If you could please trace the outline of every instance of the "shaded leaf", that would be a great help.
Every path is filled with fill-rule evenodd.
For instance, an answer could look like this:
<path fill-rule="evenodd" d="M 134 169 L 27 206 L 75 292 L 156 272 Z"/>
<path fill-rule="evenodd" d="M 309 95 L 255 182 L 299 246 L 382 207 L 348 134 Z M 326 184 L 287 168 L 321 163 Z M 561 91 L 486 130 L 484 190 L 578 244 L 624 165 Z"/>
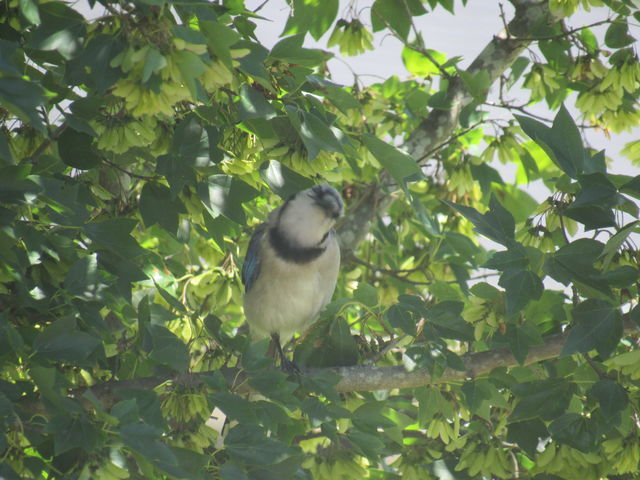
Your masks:
<path fill-rule="evenodd" d="M 214 218 L 221 214 L 237 223 L 246 224 L 246 217 L 243 209 L 242 204 L 251 200 L 257 196 L 259 192 L 249 185 L 236 177 L 220 174 L 208 177 L 207 182 L 198 184 L 197 191 L 199 196 L 202 201 L 204 206 Z"/>
<path fill-rule="evenodd" d="M 613 380 L 603 379 L 594 384 L 589 391 L 589 394 L 597 399 L 600 405 L 600 412 L 607 419 L 612 419 L 628 406 L 629 401 L 627 392 L 622 386 Z"/>
<path fill-rule="evenodd" d="M 225 440 L 225 447 L 230 456 L 243 463 L 246 462 L 253 465 L 272 465 L 280 462 L 284 460 L 288 457 L 298 453 L 298 450 L 291 447 L 275 439 L 268 437 L 260 427 L 253 425 L 248 425 L 240 424 L 233 427 L 229 432 Z"/>
<path fill-rule="evenodd" d="M 310 179 L 297 173 L 281 163 L 275 160 L 271 160 L 263 163 L 260 167 L 260 174 L 263 179 L 269 185 L 270 189 L 282 198 L 287 199 L 293 194 L 313 186 L 314 182 Z"/>
<path fill-rule="evenodd" d="M 542 282 L 536 274 L 528 270 L 520 269 L 509 269 L 502 274 L 499 281 L 499 285 L 505 288 L 506 298 L 506 316 L 510 317 L 519 313 L 530 301 L 539 299 L 544 289 Z"/>
<path fill-rule="evenodd" d="M 79 259 L 70 268 L 64 281 L 64 285 L 70 295 L 86 301 L 98 301 L 102 300 L 103 291 L 107 286 L 102 278 L 98 269 L 98 261 L 96 253 Z"/>
<path fill-rule="evenodd" d="M 146 329 L 150 336 L 151 346 L 149 353 L 150 358 L 161 364 L 166 365 L 179 372 L 185 372 L 189 365 L 190 357 L 188 349 L 184 342 L 173 333 L 165 327 L 157 324 L 147 324 Z"/>
<path fill-rule="evenodd" d="M 242 121 L 253 118 L 263 118 L 268 119 L 272 118 L 277 114 L 274 108 L 266 99 L 263 94 L 248 84 L 243 84 L 240 89 L 240 99 L 238 103 L 239 115 L 238 120 Z"/>
<path fill-rule="evenodd" d="M 172 199 L 169 188 L 164 185 L 152 182 L 147 182 L 144 186 L 140 195 L 139 202 L 139 210 L 146 227 L 156 224 L 158 224 L 170 233 L 175 234 L 177 230 L 178 226 L 179 213 L 185 211 L 179 199 Z"/>
<path fill-rule="evenodd" d="M 509 248 L 513 244 L 515 232 L 515 222 L 512 215 L 502 206 L 493 195 L 490 202 L 490 208 L 488 212 L 484 214 L 480 214 L 476 209 L 444 200 L 445 203 L 455 209 L 473 223 L 475 227 L 473 230 Z"/>
<path fill-rule="evenodd" d="M 549 431 L 555 440 L 571 446 L 583 452 L 588 452 L 592 451 L 596 448 L 597 430 L 593 422 L 589 419 L 577 413 L 567 413 L 553 421 L 549 426 Z"/>
<path fill-rule="evenodd" d="M 46 432 L 53 434 L 54 448 L 55 454 L 59 455 L 70 450 L 77 448 L 81 449 L 87 452 L 91 452 L 98 446 L 100 439 L 100 431 L 90 420 L 85 414 L 73 414 L 63 413 L 55 416 L 46 424 Z"/>
<path fill-rule="evenodd" d="M 399 184 L 403 184 L 406 177 L 416 174 L 420 172 L 420 168 L 412 157 L 393 146 L 385 142 L 370 134 L 364 134 L 362 138 L 365 145 L 384 168 L 388 170 L 393 177 Z"/>
<path fill-rule="evenodd" d="M 605 34 L 605 44 L 611 48 L 622 48 L 632 44 L 635 42 L 635 38 L 629 34 L 629 30 L 627 22 L 624 17 L 619 17 L 609 25 Z"/>
<path fill-rule="evenodd" d="M 508 426 L 507 441 L 516 443 L 529 455 L 533 457 L 536 454 L 539 441 L 548 437 L 549 433 L 544 423 L 540 419 L 535 419 L 511 423 Z"/>
<path fill-rule="evenodd" d="M 552 127 L 548 127 L 543 123 L 531 118 L 515 115 L 525 133 L 541 146 L 559 168 L 572 178 L 576 178 L 583 171 L 586 154 L 579 131 L 565 107 L 562 106 L 555 118 Z"/>
<path fill-rule="evenodd" d="M 623 319 L 619 310 L 606 301 L 594 299 L 588 299 L 575 307 L 571 313 L 575 324 L 571 329 L 561 352 L 561 356 L 570 355 L 576 353 L 585 353 L 591 350 L 596 349 L 601 357 L 607 358 L 615 348 L 623 333 Z"/>
<path fill-rule="evenodd" d="M 510 422 L 539 418 L 546 421 L 554 419 L 558 417 L 566 410 L 573 395 L 576 389 L 575 385 L 563 379 L 551 379 L 517 384 L 512 387 L 512 390 L 519 400 L 509 417 Z"/>
<path fill-rule="evenodd" d="M 41 355 L 50 360 L 78 365 L 87 365 L 90 356 L 101 344 L 98 338 L 78 329 L 75 319 L 66 317 L 58 320 L 47 327 L 40 333 L 36 337 L 33 343 L 33 348 Z"/>

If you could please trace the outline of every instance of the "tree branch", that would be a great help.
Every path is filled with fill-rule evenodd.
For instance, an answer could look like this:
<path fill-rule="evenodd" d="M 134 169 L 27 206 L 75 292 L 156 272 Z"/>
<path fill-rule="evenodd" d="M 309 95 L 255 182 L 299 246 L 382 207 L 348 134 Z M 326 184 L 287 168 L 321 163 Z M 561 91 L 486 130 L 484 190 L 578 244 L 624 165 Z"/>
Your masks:
<path fill-rule="evenodd" d="M 466 73 L 474 76 L 480 72 L 487 72 L 491 85 L 504 73 L 530 44 L 536 27 L 543 22 L 552 23 L 559 20 L 553 17 L 548 7 L 548 3 L 537 0 L 513 0 L 516 10 L 513 18 L 506 28 L 493 38 L 467 69 Z M 473 101 L 473 97 L 464 85 L 459 75 L 450 79 L 445 99 L 450 108 L 446 110 L 433 109 L 415 130 L 410 134 L 403 147 L 417 162 L 428 160 L 428 153 L 440 145 L 445 144 L 458 126 L 461 112 L 468 105 Z M 338 229 L 341 246 L 346 256 L 354 251 L 369 230 L 371 220 L 384 213 L 392 200 L 387 192 L 395 190 L 397 187 L 388 172 L 383 171 L 380 176 L 380 182 L 370 184 L 359 202 L 350 208 Z"/>
<path fill-rule="evenodd" d="M 358 365 L 343 367 L 302 369 L 302 374 L 312 376 L 331 371 L 342 377 L 335 388 L 337 392 L 371 391 L 410 388 L 452 382 L 459 382 L 490 373 L 494 369 L 500 367 L 507 368 L 517 366 L 518 362 L 507 347 L 483 352 L 463 355 L 461 359 L 466 369 L 462 370 L 446 369 L 439 377 L 433 378 L 426 369 L 419 369 L 408 373 L 403 366 L 380 367 Z M 197 389 L 203 382 L 202 378 L 217 372 L 212 371 L 188 374 L 181 374 L 175 377 L 158 376 L 108 382 L 90 387 L 78 388 L 69 391 L 68 396 L 77 400 L 87 408 L 93 408 L 93 405 L 85 393 L 89 392 L 100 400 L 105 409 L 109 409 L 119 400 L 118 389 L 152 389 L 163 383 L 169 381 Z M 544 344 L 530 348 L 524 364 L 528 365 L 559 356 L 569 331 L 546 337 Z M 230 368 L 219 369 L 235 393 L 248 393 L 252 391 L 248 381 L 249 377 L 246 372 L 236 367 Z M 31 414 L 46 413 L 42 399 L 30 397 L 18 402 L 22 410 Z M 638 330 L 634 323 L 627 321 L 624 330 L 625 334 Z"/>

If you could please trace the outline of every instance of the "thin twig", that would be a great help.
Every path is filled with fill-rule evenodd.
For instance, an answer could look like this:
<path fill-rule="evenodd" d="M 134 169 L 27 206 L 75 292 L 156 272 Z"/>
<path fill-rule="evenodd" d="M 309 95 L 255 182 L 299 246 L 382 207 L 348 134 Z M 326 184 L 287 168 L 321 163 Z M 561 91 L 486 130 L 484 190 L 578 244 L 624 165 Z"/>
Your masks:
<path fill-rule="evenodd" d="M 550 40 L 568 37 L 585 29 L 609 23 L 616 23 L 610 18 L 605 19 L 591 24 L 580 27 L 574 28 L 560 34 L 538 37 L 517 37 L 516 36 L 517 40 L 528 41 L 535 41 Z"/>
<path fill-rule="evenodd" d="M 380 273 L 384 274 L 401 281 L 415 285 L 431 285 L 433 282 L 421 282 L 409 280 L 409 279 L 396 273 L 392 270 L 388 270 L 375 265 L 371 263 L 356 257 L 352 255 L 350 258 L 356 263 L 363 265 L 370 269 Z"/>
<path fill-rule="evenodd" d="M 136 174 L 129 171 L 120 166 L 115 163 L 110 161 L 105 158 L 102 158 L 102 161 L 108 165 L 120 171 L 133 178 L 148 181 L 152 181 L 161 178 L 158 176 L 148 176 Z"/>
<path fill-rule="evenodd" d="M 34 163 L 40 155 L 50 147 L 53 142 L 55 142 L 68 126 L 66 122 L 62 124 L 44 140 L 42 144 L 36 149 L 32 155 L 25 159 L 25 162 L 30 163 Z"/>
<path fill-rule="evenodd" d="M 417 163 L 420 163 L 427 158 L 434 154 L 439 150 L 445 147 L 451 143 L 458 138 L 473 130 L 477 127 L 483 123 L 487 123 L 489 120 L 481 120 L 461 131 L 455 134 L 450 136 L 446 141 L 438 145 L 421 156 L 417 159 Z"/>

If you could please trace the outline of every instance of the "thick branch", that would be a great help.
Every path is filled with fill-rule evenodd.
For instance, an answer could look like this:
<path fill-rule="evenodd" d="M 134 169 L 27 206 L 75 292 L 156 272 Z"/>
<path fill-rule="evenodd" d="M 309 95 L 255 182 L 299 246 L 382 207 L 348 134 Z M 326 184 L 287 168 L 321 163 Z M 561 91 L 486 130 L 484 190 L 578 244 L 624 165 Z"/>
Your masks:
<path fill-rule="evenodd" d="M 342 377 L 335 389 L 340 392 L 386 390 L 417 387 L 432 384 L 460 381 L 486 374 L 498 367 L 512 367 L 519 364 L 508 348 L 463 355 L 464 371 L 446 369 L 440 377 L 434 379 L 425 368 L 408 373 L 402 366 L 386 367 L 356 366 L 329 368 Z M 75 398 L 89 408 L 93 408 L 91 402 L 84 394 L 88 390 L 101 401 L 105 409 L 109 409 L 119 400 L 118 389 L 152 389 L 169 380 L 195 389 L 202 384 L 202 377 L 214 372 L 203 372 L 191 374 L 183 374 L 173 378 L 159 376 L 108 382 L 88 388 L 74 389 L 68 393 L 71 398 Z M 567 332 L 546 337 L 544 345 L 530 347 L 525 365 L 556 357 L 560 354 Z M 248 393 L 250 390 L 247 373 L 237 368 L 224 368 L 220 371 L 224 376 L 232 389 L 238 393 Z M 30 398 L 18 402 L 23 410 L 31 414 L 45 413 L 44 406 L 40 399 Z M 302 374 L 313 376 L 328 369 L 305 369 Z M 628 326 L 625 331 L 635 330 L 635 326 Z"/>
<path fill-rule="evenodd" d="M 365 367 L 357 366 L 332 369 L 343 377 L 335 389 L 340 392 L 382 390 L 402 388 L 412 388 L 431 384 L 461 381 L 488 373 L 496 367 L 512 367 L 519 364 L 509 349 L 499 349 L 464 356 L 463 360 L 465 367 L 464 371 L 449 369 L 445 370 L 442 375 L 434 380 L 426 370 L 417 370 L 409 373 L 402 366 L 388 367 Z M 557 334 L 547 338 L 545 344 L 530 348 L 525 364 L 530 364 L 559 356 L 567 334 Z"/>

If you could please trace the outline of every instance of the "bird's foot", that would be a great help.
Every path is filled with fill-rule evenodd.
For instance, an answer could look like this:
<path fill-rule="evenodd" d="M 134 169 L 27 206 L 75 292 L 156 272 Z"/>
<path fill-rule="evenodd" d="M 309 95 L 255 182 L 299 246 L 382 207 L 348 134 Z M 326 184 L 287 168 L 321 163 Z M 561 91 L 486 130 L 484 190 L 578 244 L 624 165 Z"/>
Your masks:
<path fill-rule="evenodd" d="M 301 375 L 302 373 L 301 369 L 292 361 L 289 360 L 284 357 L 281 357 L 281 367 L 282 371 L 290 375 Z"/>
<path fill-rule="evenodd" d="M 278 333 L 273 333 L 271 336 L 273 344 L 275 345 L 278 355 L 280 359 L 280 364 L 282 371 L 288 374 L 300 375 L 302 372 L 298 366 L 293 362 L 287 359 L 280 342 L 280 338 Z"/>

